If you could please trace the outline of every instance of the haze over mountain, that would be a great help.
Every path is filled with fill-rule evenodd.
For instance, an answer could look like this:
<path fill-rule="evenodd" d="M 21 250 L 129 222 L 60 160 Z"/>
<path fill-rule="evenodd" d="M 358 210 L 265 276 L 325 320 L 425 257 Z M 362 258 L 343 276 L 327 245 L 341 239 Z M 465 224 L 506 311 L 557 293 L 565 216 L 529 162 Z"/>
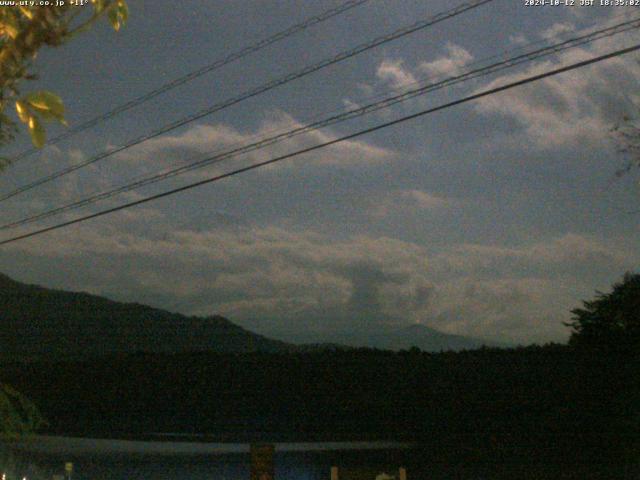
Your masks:
<path fill-rule="evenodd" d="M 364 347 L 398 351 L 417 347 L 425 351 L 437 352 L 443 350 L 462 350 L 475 349 L 484 346 L 505 346 L 499 343 L 477 338 L 444 333 L 421 324 L 396 327 L 374 327 L 369 333 L 357 332 L 348 332 L 328 334 L 310 334 L 302 336 L 298 335 L 278 335 L 277 338 L 284 341 L 300 344 L 327 344 L 342 345 L 352 347 Z"/>
<path fill-rule="evenodd" d="M 204 351 L 234 353 L 256 351 L 271 352 L 348 347 L 365 347 L 394 350 L 407 349 L 415 346 L 427 351 L 473 349 L 488 343 L 477 339 L 445 334 L 421 325 L 391 329 L 376 328 L 365 334 L 351 334 L 337 333 L 323 337 L 291 338 L 276 340 L 249 331 L 218 315 L 203 317 L 187 316 L 135 303 L 121 303 L 87 293 L 60 291 L 22 283 L 0 274 L 0 358 L 18 358 L 22 359 L 80 357 L 133 352 L 166 353 Z M 307 344 L 297 348 L 292 342 Z"/>

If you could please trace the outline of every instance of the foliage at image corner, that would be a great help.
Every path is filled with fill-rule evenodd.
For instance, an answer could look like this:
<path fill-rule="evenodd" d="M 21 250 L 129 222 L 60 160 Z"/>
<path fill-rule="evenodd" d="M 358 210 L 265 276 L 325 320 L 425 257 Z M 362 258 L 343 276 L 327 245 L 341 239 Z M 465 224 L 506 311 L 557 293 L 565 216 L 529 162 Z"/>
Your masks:
<path fill-rule="evenodd" d="M 0 439 L 5 440 L 12 440 L 26 434 L 36 432 L 47 424 L 47 423 L 37 407 L 32 401 L 9 385 L 0 383 Z"/>
<path fill-rule="evenodd" d="M 15 113 L 18 120 L 26 125 L 34 145 L 40 149 L 46 141 L 46 133 L 43 124 L 48 121 L 55 121 L 66 125 L 64 104 L 59 96 L 49 91 L 37 91 L 22 95 L 20 88 L 23 82 L 37 78 L 32 69 L 32 64 L 39 50 L 44 46 L 54 47 L 64 44 L 80 33 L 89 29 L 96 20 L 105 16 L 117 32 L 128 20 L 128 7 L 125 0 L 91 0 L 91 13 L 87 15 L 87 7 L 66 4 L 62 6 L 28 6 L 0 7 L 0 146 L 5 145 L 13 140 L 18 130 L 16 122 L 10 116 L 7 107 L 12 103 L 15 107 Z M 0 169 L 9 163 L 9 159 L 0 159 Z"/>
<path fill-rule="evenodd" d="M 583 301 L 583 307 L 572 310 L 573 318 L 571 322 L 564 324 L 572 329 L 569 344 L 574 347 L 586 349 L 593 351 L 614 351 L 640 355 L 640 273 L 627 272 L 621 281 L 614 284 L 610 293 L 596 292 L 595 299 Z"/>
<path fill-rule="evenodd" d="M 34 403 L 26 397 L 9 385 L 0 383 L 0 470 L 6 480 L 11 480 L 23 478 L 29 478 L 33 480 L 43 480 L 50 477 L 41 472 L 32 462 L 18 457 L 9 446 L 10 442 L 36 432 L 48 424 Z"/>
<path fill-rule="evenodd" d="M 41 148 L 46 141 L 44 122 L 55 121 L 66 125 L 64 104 L 60 96 L 48 91 L 38 91 L 22 94 L 21 89 L 23 82 L 38 78 L 33 71 L 33 63 L 40 48 L 60 46 L 91 27 L 99 18 L 106 17 L 114 30 L 118 31 L 128 20 L 128 7 L 125 0 L 91 0 L 91 9 L 67 3 L 61 6 L 0 6 L 0 146 L 6 145 L 14 139 L 18 130 L 16 121 L 11 118 L 9 105 L 14 104 L 16 119 L 27 125 L 34 146 Z M 34 403 L 11 386 L 0 383 L 0 439 L 9 440 L 36 431 L 46 425 L 46 421 Z M 10 163 L 9 159 L 0 157 L 0 170 Z"/>

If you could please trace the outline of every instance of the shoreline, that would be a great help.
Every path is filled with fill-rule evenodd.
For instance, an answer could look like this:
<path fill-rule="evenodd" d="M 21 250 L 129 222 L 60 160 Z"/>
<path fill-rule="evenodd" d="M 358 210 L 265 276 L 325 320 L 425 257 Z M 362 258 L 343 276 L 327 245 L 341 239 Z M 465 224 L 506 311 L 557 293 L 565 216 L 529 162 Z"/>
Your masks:
<path fill-rule="evenodd" d="M 92 455 L 210 455 L 249 454 L 250 443 L 236 442 L 176 441 L 175 436 L 184 434 L 163 434 L 171 436 L 172 440 L 157 440 L 88 438 L 64 436 L 36 435 L 23 439 L 4 443 L 10 448 L 19 451 L 45 455 L 54 455 L 71 454 L 75 456 Z M 259 442 L 274 444 L 277 453 L 384 450 L 403 450 L 415 447 L 415 443 L 388 441 L 364 441 L 336 442 Z"/>

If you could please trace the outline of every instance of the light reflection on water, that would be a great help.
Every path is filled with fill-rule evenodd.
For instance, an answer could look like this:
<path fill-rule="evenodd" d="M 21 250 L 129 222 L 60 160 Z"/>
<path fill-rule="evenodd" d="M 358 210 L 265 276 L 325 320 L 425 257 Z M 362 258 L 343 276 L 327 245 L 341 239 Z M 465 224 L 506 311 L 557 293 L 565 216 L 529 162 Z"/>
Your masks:
<path fill-rule="evenodd" d="M 84 456 L 89 455 L 113 455 L 117 454 L 132 455 L 205 455 L 238 454 L 249 453 L 249 443 L 220 443 L 160 441 L 140 441 L 44 436 L 37 435 L 27 438 L 15 444 L 16 448 L 31 452 L 49 455 L 71 454 Z M 390 441 L 356 442 L 297 442 L 275 443 L 276 452 L 311 452 L 334 451 L 408 449 L 412 444 Z"/>
<path fill-rule="evenodd" d="M 249 444 L 234 443 L 168 442 L 147 442 L 49 437 L 39 436 L 19 445 L 19 450 L 34 458 L 40 466 L 52 473 L 61 473 L 65 462 L 72 461 L 74 465 L 74 480 L 148 480 L 153 479 L 170 480 L 245 480 L 249 478 Z M 275 472 L 277 480 L 328 480 L 331 466 L 336 465 L 343 467 L 371 467 L 392 473 L 391 468 L 396 469 L 406 463 L 410 445 L 396 442 L 318 442 L 314 443 L 276 443 Z"/>

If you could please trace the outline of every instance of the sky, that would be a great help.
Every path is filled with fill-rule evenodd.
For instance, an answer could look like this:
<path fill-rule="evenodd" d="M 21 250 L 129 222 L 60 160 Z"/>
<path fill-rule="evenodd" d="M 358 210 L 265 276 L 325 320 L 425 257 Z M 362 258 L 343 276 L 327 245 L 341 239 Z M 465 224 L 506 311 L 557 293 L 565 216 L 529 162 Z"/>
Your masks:
<path fill-rule="evenodd" d="M 620 154 L 611 130 L 626 117 L 638 117 L 640 58 L 637 52 L 448 109 L 275 164 L 113 214 L 0 247 L 0 271 L 18 280 L 58 289 L 93 292 L 119 301 L 138 302 L 190 315 L 222 315 L 251 330 L 277 338 L 367 332 L 419 323 L 449 333 L 520 344 L 567 341 L 571 310 L 639 265 L 640 173 L 616 174 L 630 160 Z M 524 0 L 495 0 L 487 4 L 294 81 L 144 143 L 2 203 L 2 223 L 19 219 L 158 172 L 353 108 L 424 82 L 447 78 L 471 68 L 639 16 L 638 7 L 526 6 Z M 42 51 L 33 64 L 40 77 L 22 90 L 49 89 L 63 96 L 70 125 L 76 125 L 166 83 L 339 4 L 335 1 L 130 1 L 130 22 L 117 34 L 105 22 L 66 45 Z M 177 88 L 119 116 L 12 165 L 0 175 L 1 194 L 250 89 L 457 5 L 449 1 L 371 0 L 365 4 Z M 382 111 L 317 131 L 35 224 L 0 232 L 0 239 L 70 219 L 326 141 L 512 81 L 638 43 L 640 36 L 636 30 L 419 97 Z M 30 146 L 26 133 L 1 153 L 10 155 Z M 64 131 L 63 127 L 49 126 L 50 136 Z"/>

